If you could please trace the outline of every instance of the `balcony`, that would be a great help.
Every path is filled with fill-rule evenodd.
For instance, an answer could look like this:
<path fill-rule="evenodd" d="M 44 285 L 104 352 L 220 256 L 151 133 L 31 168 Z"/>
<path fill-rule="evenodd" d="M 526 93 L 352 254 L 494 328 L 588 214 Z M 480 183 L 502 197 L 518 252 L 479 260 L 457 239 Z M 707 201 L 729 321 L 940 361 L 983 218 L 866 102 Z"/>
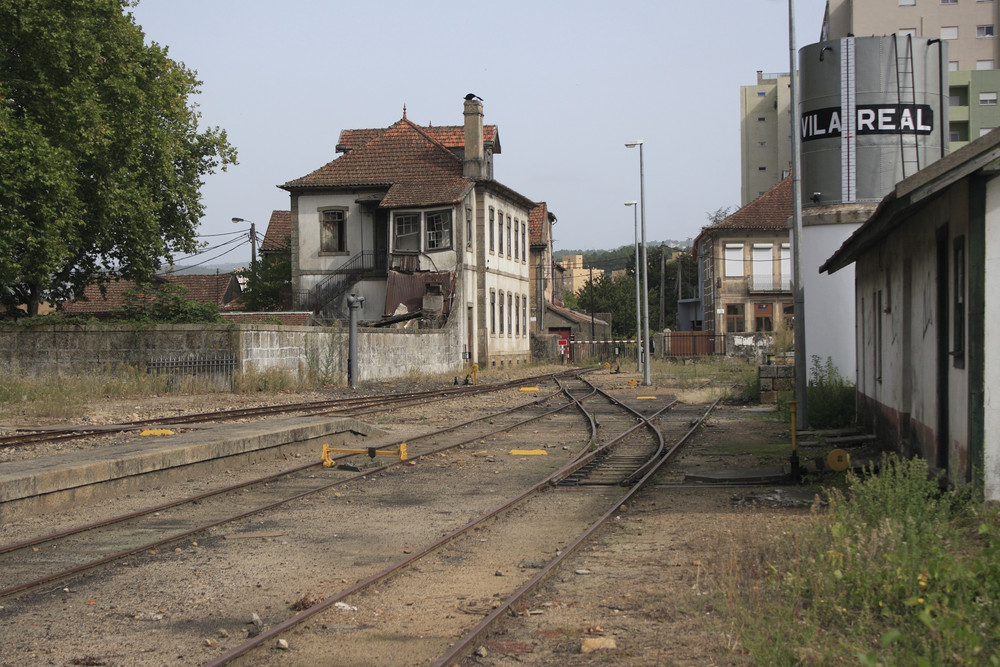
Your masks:
<path fill-rule="evenodd" d="M 749 293 L 782 292 L 791 292 L 791 276 L 783 276 L 775 277 L 771 275 L 752 275 L 747 277 L 748 289 Z"/>

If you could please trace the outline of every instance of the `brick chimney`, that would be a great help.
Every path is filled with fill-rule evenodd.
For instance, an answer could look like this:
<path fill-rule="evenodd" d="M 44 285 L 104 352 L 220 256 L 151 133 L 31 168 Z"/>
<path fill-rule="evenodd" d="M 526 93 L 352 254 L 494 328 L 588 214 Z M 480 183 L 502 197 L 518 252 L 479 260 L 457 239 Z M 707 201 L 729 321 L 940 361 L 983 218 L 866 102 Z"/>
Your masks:
<path fill-rule="evenodd" d="M 481 101 L 477 99 L 466 99 L 464 106 L 464 152 L 463 177 L 473 179 L 486 179 L 486 166 L 484 156 L 483 118 L 483 106 Z"/>

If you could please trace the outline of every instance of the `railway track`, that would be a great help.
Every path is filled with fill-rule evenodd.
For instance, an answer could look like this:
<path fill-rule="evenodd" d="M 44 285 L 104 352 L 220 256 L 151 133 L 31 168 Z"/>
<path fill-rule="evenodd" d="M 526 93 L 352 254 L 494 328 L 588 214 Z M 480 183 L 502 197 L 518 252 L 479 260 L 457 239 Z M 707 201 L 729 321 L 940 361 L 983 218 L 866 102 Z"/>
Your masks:
<path fill-rule="evenodd" d="M 163 426 L 192 426 L 208 423 L 255 419 L 294 414 L 359 416 L 387 410 L 396 409 L 464 396 L 495 392 L 537 381 L 546 381 L 553 377 L 568 376 L 581 371 L 570 370 L 563 373 L 522 378 L 500 383 L 455 386 L 451 388 L 383 395 L 377 395 L 273 405 L 171 416 L 166 416 L 90 427 L 84 426 L 32 429 L 22 429 L 17 433 L 0 437 L 0 448 L 14 448 L 102 435 L 128 432 Z"/>
<path fill-rule="evenodd" d="M 272 527 L 290 522 L 317 544 L 327 544 L 308 578 L 322 595 L 303 594 L 300 612 L 266 615 L 260 633 L 235 647 L 193 661 L 188 652 L 178 664 L 266 663 L 275 640 L 286 637 L 294 647 L 307 642 L 316 656 L 333 649 L 338 662 L 376 662 L 384 650 L 370 635 L 378 635 L 382 624 L 358 621 L 359 632 L 327 631 L 344 625 L 342 604 L 363 609 L 403 607 L 402 615 L 424 602 L 418 593 L 408 603 L 380 599 L 395 581 L 414 580 L 431 597 L 469 597 L 447 589 L 473 573 L 504 584 L 503 597 L 470 598 L 456 619 L 438 619 L 450 637 L 408 662 L 427 662 L 469 631 L 469 616 L 513 605 L 511 586 L 530 583 L 509 561 L 543 563 L 546 572 L 557 566 L 556 551 L 565 552 L 599 515 L 607 515 L 651 473 L 635 478 L 638 471 L 654 469 L 667 450 L 657 432 L 665 427 L 671 433 L 691 424 L 688 414 L 665 420 L 669 406 L 651 401 L 627 406 L 579 379 L 561 379 L 560 393 L 550 392 L 525 405 L 405 438 L 413 461 L 374 466 L 352 475 L 310 464 L 283 476 L 211 492 L 65 535 L 49 535 L 0 549 L 0 622 L 7 613 L 58 614 L 46 605 L 98 591 L 118 578 L 188 567 L 195 575 L 211 571 L 222 581 L 227 576 L 216 561 L 230 562 L 243 544 L 255 554 L 283 532 Z M 506 454 L 508 448 L 542 442 L 560 459 L 521 471 Z M 407 525 L 426 520 L 429 506 L 442 515 L 435 540 L 408 534 Z M 358 512 L 364 512 L 375 532 L 366 537 L 351 534 L 346 525 L 356 525 Z M 209 624 L 232 625 L 228 607 L 220 600 Z M 417 473 L 442 466 L 445 480 L 420 483 Z M 569 487 L 555 486 L 598 458 L 598 463 Z M 277 593 L 264 593 L 268 609 L 288 608 L 288 599 L 275 606 Z M 280 581 L 257 583 L 258 591 L 294 585 Z M 451 494 L 451 502 L 433 502 L 429 496 Z M 503 542 L 506 560 L 498 559 L 497 542 Z M 559 545 L 538 555 L 537 544 Z M 520 483 L 526 488 L 512 495 L 509 490 Z M 358 502 L 346 506 L 341 494 Z M 245 603 L 242 598 L 231 602 L 234 609 Z M 535 529 L 525 531 L 526 517 Z M 485 445 L 493 454 L 476 451 Z"/>

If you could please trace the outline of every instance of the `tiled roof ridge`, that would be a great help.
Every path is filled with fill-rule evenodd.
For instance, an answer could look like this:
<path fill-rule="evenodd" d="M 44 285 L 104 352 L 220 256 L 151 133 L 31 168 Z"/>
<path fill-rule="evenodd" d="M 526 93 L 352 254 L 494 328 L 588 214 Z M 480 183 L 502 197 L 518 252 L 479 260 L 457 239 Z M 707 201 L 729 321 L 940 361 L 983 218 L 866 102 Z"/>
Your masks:
<path fill-rule="evenodd" d="M 428 134 L 423 127 L 411 121 L 404 116 L 404 117 L 388 128 L 386 134 L 397 126 L 404 123 L 416 131 L 428 141 L 442 150 L 461 165 L 462 159 L 449 149 L 445 145 Z M 380 136 L 367 143 L 371 144 L 382 136 Z"/>
<path fill-rule="evenodd" d="M 787 229 L 787 218 L 793 214 L 792 189 L 792 175 L 788 176 L 777 183 L 754 200 L 722 220 L 705 227 L 704 230 L 725 229 Z"/>

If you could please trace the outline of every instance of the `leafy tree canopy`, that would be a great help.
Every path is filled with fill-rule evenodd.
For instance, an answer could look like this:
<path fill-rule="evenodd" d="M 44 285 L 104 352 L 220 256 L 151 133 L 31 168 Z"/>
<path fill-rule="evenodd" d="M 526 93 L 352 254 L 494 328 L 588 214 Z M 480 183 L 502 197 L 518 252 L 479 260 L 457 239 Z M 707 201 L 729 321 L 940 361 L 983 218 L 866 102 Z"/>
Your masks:
<path fill-rule="evenodd" d="M 253 270 L 249 272 L 242 299 L 247 311 L 273 311 L 282 309 L 282 295 L 290 295 L 292 287 L 291 282 L 291 264 L 290 251 L 286 250 L 257 262 Z"/>
<path fill-rule="evenodd" d="M 168 58 L 165 46 L 144 43 L 144 35 L 127 9 L 135 5 L 134 0 L 0 0 L 0 213 L 0 302 L 9 312 L 22 304 L 34 316 L 41 301 L 60 301 L 80 292 L 88 282 L 119 277 L 143 283 L 175 252 L 190 253 L 196 249 L 195 229 L 204 210 L 199 191 L 203 176 L 236 161 L 236 153 L 219 127 L 198 131 L 199 114 L 188 98 L 199 91 L 195 72 Z"/>

